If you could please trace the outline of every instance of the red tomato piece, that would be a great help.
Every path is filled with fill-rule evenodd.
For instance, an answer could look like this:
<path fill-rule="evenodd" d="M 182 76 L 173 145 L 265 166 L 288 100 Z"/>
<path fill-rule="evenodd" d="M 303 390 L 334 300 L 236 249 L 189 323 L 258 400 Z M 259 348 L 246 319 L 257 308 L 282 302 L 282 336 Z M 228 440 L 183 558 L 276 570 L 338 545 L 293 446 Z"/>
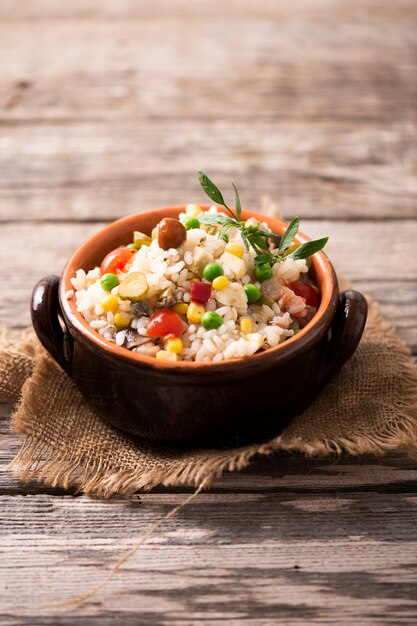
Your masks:
<path fill-rule="evenodd" d="M 191 300 L 199 304 L 205 304 L 210 300 L 212 290 L 212 286 L 210 282 L 191 281 L 190 292 L 190 296 Z"/>
<path fill-rule="evenodd" d="M 288 286 L 296 295 L 300 296 L 305 299 L 307 305 L 314 307 L 317 309 L 319 305 L 319 298 L 317 293 L 314 288 L 310 285 L 301 281 L 297 281 L 288 285 Z"/>
<path fill-rule="evenodd" d="M 166 337 L 168 334 L 178 338 L 183 332 L 183 324 L 181 318 L 171 309 L 164 309 L 153 314 L 150 319 L 147 329 L 147 335 L 151 337 Z"/>
<path fill-rule="evenodd" d="M 117 270 L 123 270 L 125 266 L 131 259 L 133 254 L 135 254 L 136 250 L 130 248 L 124 247 L 119 248 L 115 249 L 106 255 L 101 264 L 100 269 L 101 275 L 108 273 L 112 273 L 115 274 Z"/>

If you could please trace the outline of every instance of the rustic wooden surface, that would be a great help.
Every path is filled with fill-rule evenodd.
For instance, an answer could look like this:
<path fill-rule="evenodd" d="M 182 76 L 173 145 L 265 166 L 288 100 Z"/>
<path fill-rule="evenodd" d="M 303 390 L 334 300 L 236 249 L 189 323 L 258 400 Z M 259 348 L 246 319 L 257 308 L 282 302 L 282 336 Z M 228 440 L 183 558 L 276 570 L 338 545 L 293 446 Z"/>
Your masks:
<path fill-rule="evenodd" d="M 384 313 L 417 356 L 417 117 L 417 6 L 414 1 L 260 0 L 196 0 L 73 0 L 68 4 L 55 0 L 2 0 L 0 7 L 0 322 L 19 329 L 29 323 L 28 303 L 33 282 L 45 274 L 60 271 L 69 253 L 102 223 L 131 212 L 166 203 L 201 200 L 194 171 L 201 167 L 223 186 L 235 179 L 248 206 L 258 207 L 263 194 L 274 200 L 286 218 L 298 213 L 308 234 L 330 234 L 329 253 L 342 273 L 379 301 Z M 23 487 L 4 468 L 18 449 L 20 440 L 9 428 L 10 405 L 1 404 L 1 500 L 0 625 L 215 624 L 415 624 L 417 620 L 416 464 L 400 452 L 384 458 L 313 460 L 281 455 L 262 461 L 240 475 L 228 475 L 166 525 L 123 568 L 105 590 L 75 610 L 44 606 L 77 594 L 99 581 L 122 551 L 186 495 L 180 490 L 102 501 L 33 484 Z"/>

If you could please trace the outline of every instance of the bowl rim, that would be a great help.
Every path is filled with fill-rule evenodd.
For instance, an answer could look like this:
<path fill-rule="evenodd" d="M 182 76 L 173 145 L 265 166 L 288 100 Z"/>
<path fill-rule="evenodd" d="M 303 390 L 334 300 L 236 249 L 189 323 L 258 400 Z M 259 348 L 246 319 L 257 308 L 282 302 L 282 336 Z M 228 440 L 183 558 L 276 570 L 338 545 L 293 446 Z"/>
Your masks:
<path fill-rule="evenodd" d="M 104 351 L 103 356 L 142 366 L 148 369 L 175 373 L 222 372 L 239 369 L 243 373 L 245 365 L 252 367 L 256 364 L 260 366 L 276 363 L 277 358 L 285 358 L 317 341 L 328 327 L 335 313 L 338 300 L 338 289 L 337 280 L 332 264 L 323 250 L 315 254 L 312 259 L 316 274 L 321 280 L 321 302 L 313 319 L 300 332 L 274 347 L 247 357 L 240 357 L 218 362 L 205 362 L 185 361 L 169 362 L 128 350 L 104 338 L 90 326 L 75 306 L 75 297 L 67 298 L 66 293 L 74 290 L 70 280 L 75 274 L 76 269 L 83 268 L 82 260 L 91 249 L 91 247 L 99 244 L 103 238 L 118 229 L 131 231 L 141 229 L 140 220 L 155 216 L 155 225 L 164 217 L 175 217 L 186 208 L 184 203 L 149 210 L 125 216 L 106 225 L 92 235 L 74 251 L 62 271 L 59 288 L 59 300 L 65 321 L 69 323 L 69 328 L 75 331 L 77 336 L 89 341 L 97 348 Z M 282 233 L 288 224 L 279 219 L 247 209 L 242 209 L 242 219 L 251 217 L 266 222 L 275 232 Z M 300 243 L 304 243 L 312 239 L 299 231 L 295 239 Z M 200 204 L 201 209 L 206 210 L 212 205 Z"/>

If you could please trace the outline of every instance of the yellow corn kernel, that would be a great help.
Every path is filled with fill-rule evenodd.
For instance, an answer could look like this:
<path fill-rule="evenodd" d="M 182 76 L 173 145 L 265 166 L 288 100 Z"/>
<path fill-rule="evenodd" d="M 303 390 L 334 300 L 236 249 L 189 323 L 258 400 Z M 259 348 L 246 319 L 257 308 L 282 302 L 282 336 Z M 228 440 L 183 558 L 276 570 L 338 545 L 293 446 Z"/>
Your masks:
<path fill-rule="evenodd" d="M 217 277 L 213 280 L 212 285 L 213 289 L 218 290 L 224 289 L 224 288 L 228 286 L 230 281 L 229 280 L 227 276 L 223 275 L 218 277 Z"/>
<path fill-rule="evenodd" d="M 186 315 L 189 306 L 187 303 L 183 302 L 179 302 L 173 306 L 173 309 L 177 314 L 182 315 Z"/>
<path fill-rule="evenodd" d="M 130 324 L 130 319 L 123 315 L 117 312 L 114 316 L 114 325 L 120 329 L 124 329 L 127 328 Z"/>
<path fill-rule="evenodd" d="M 289 247 L 284 253 L 284 256 L 286 256 L 294 252 L 301 244 L 297 243 L 298 242 L 293 242 Z"/>
<path fill-rule="evenodd" d="M 178 356 L 177 354 L 173 352 L 169 352 L 165 350 L 160 350 L 155 355 L 157 359 L 171 361 L 176 361 L 178 360 Z"/>
<path fill-rule="evenodd" d="M 252 333 L 252 322 L 250 318 L 242 318 L 240 321 L 240 329 L 242 333 L 247 334 Z"/>
<path fill-rule="evenodd" d="M 171 339 L 167 339 L 164 345 L 164 349 L 168 352 L 178 354 L 180 354 L 183 348 L 183 343 L 181 339 L 179 338 L 169 338 Z"/>
<path fill-rule="evenodd" d="M 185 208 L 185 213 L 190 217 L 197 217 L 203 212 L 200 206 L 198 205 L 192 204 L 188 204 Z"/>
<path fill-rule="evenodd" d="M 225 250 L 228 252 L 239 258 L 242 258 L 244 253 L 244 248 L 240 245 L 234 242 L 230 242 L 226 245 Z"/>
<path fill-rule="evenodd" d="M 191 302 L 188 308 L 187 313 L 187 318 L 190 323 L 195 324 L 200 324 L 202 316 L 205 312 L 205 307 L 202 305 L 192 302 Z"/>
<path fill-rule="evenodd" d="M 152 238 L 145 234 L 139 231 L 134 231 L 134 234 L 133 241 L 135 245 L 138 249 L 142 247 L 144 245 L 149 246 L 152 242 Z"/>
<path fill-rule="evenodd" d="M 110 312 L 114 313 L 117 311 L 118 305 L 118 299 L 116 295 L 112 294 L 108 294 L 102 299 L 100 303 L 102 307 L 104 312 Z"/>

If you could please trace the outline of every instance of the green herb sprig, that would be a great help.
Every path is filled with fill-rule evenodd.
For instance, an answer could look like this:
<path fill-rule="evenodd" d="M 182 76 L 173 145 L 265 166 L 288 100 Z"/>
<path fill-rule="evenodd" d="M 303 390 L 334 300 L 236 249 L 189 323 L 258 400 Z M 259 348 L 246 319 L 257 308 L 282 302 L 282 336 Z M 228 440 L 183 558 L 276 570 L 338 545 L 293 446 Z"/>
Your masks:
<path fill-rule="evenodd" d="M 268 249 L 268 244 L 265 239 L 275 236 L 275 233 L 261 230 L 258 225 L 247 225 L 246 222 L 241 220 L 241 203 L 238 191 L 235 185 L 232 183 L 235 194 L 235 211 L 232 210 L 226 203 L 221 192 L 205 173 L 199 170 L 198 175 L 201 186 L 210 199 L 224 207 L 231 217 L 221 214 L 214 214 L 207 213 L 198 218 L 202 224 L 221 225 L 221 229 L 218 236 L 227 242 L 230 229 L 234 227 L 238 228 L 245 246 L 248 251 L 250 246 L 254 249 L 257 254 L 261 254 Z"/>
<path fill-rule="evenodd" d="M 296 216 L 291 222 L 284 233 L 281 239 L 278 251 L 265 253 L 255 257 L 254 262 L 255 265 L 266 263 L 272 266 L 277 262 L 281 262 L 288 257 L 296 260 L 299 259 L 305 259 L 319 251 L 325 246 L 329 238 L 325 237 L 320 239 L 307 242 L 298 246 L 295 250 L 288 254 L 285 254 L 288 249 L 291 245 L 293 240 L 297 233 L 299 228 L 299 220 Z"/>
<path fill-rule="evenodd" d="M 199 171 L 198 176 L 201 186 L 209 198 L 216 203 L 224 207 L 231 217 L 217 213 L 206 213 L 199 217 L 199 221 L 204 224 L 215 225 L 222 225 L 218 236 L 228 243 L 228 233 L 232 227 L 238 228 L 247 251 L 250 245 L 256 253 L 254 261 L 255 266 L 266 264 L 271 266 L 278 262 L 282 262 L 287 257 L 295 259 L 305 259 L 319 251 L 327 244 L 328 237 L 304 243 L 291 252 L 286 254 L 292 243 L 299 229 L 299 221 L 297 217 L 292 220 L 281 238 L 278 250 L 269 252 L 268 238 L 275 237 L 275 233 L 261 230 L 258 225 L 247 225 L 245 221 L 241 220 L 241 203 L 237 187 L 232 183 L 235 194 L 235 212 L 227 205 L 220 191 L 204 172 Z"/>

